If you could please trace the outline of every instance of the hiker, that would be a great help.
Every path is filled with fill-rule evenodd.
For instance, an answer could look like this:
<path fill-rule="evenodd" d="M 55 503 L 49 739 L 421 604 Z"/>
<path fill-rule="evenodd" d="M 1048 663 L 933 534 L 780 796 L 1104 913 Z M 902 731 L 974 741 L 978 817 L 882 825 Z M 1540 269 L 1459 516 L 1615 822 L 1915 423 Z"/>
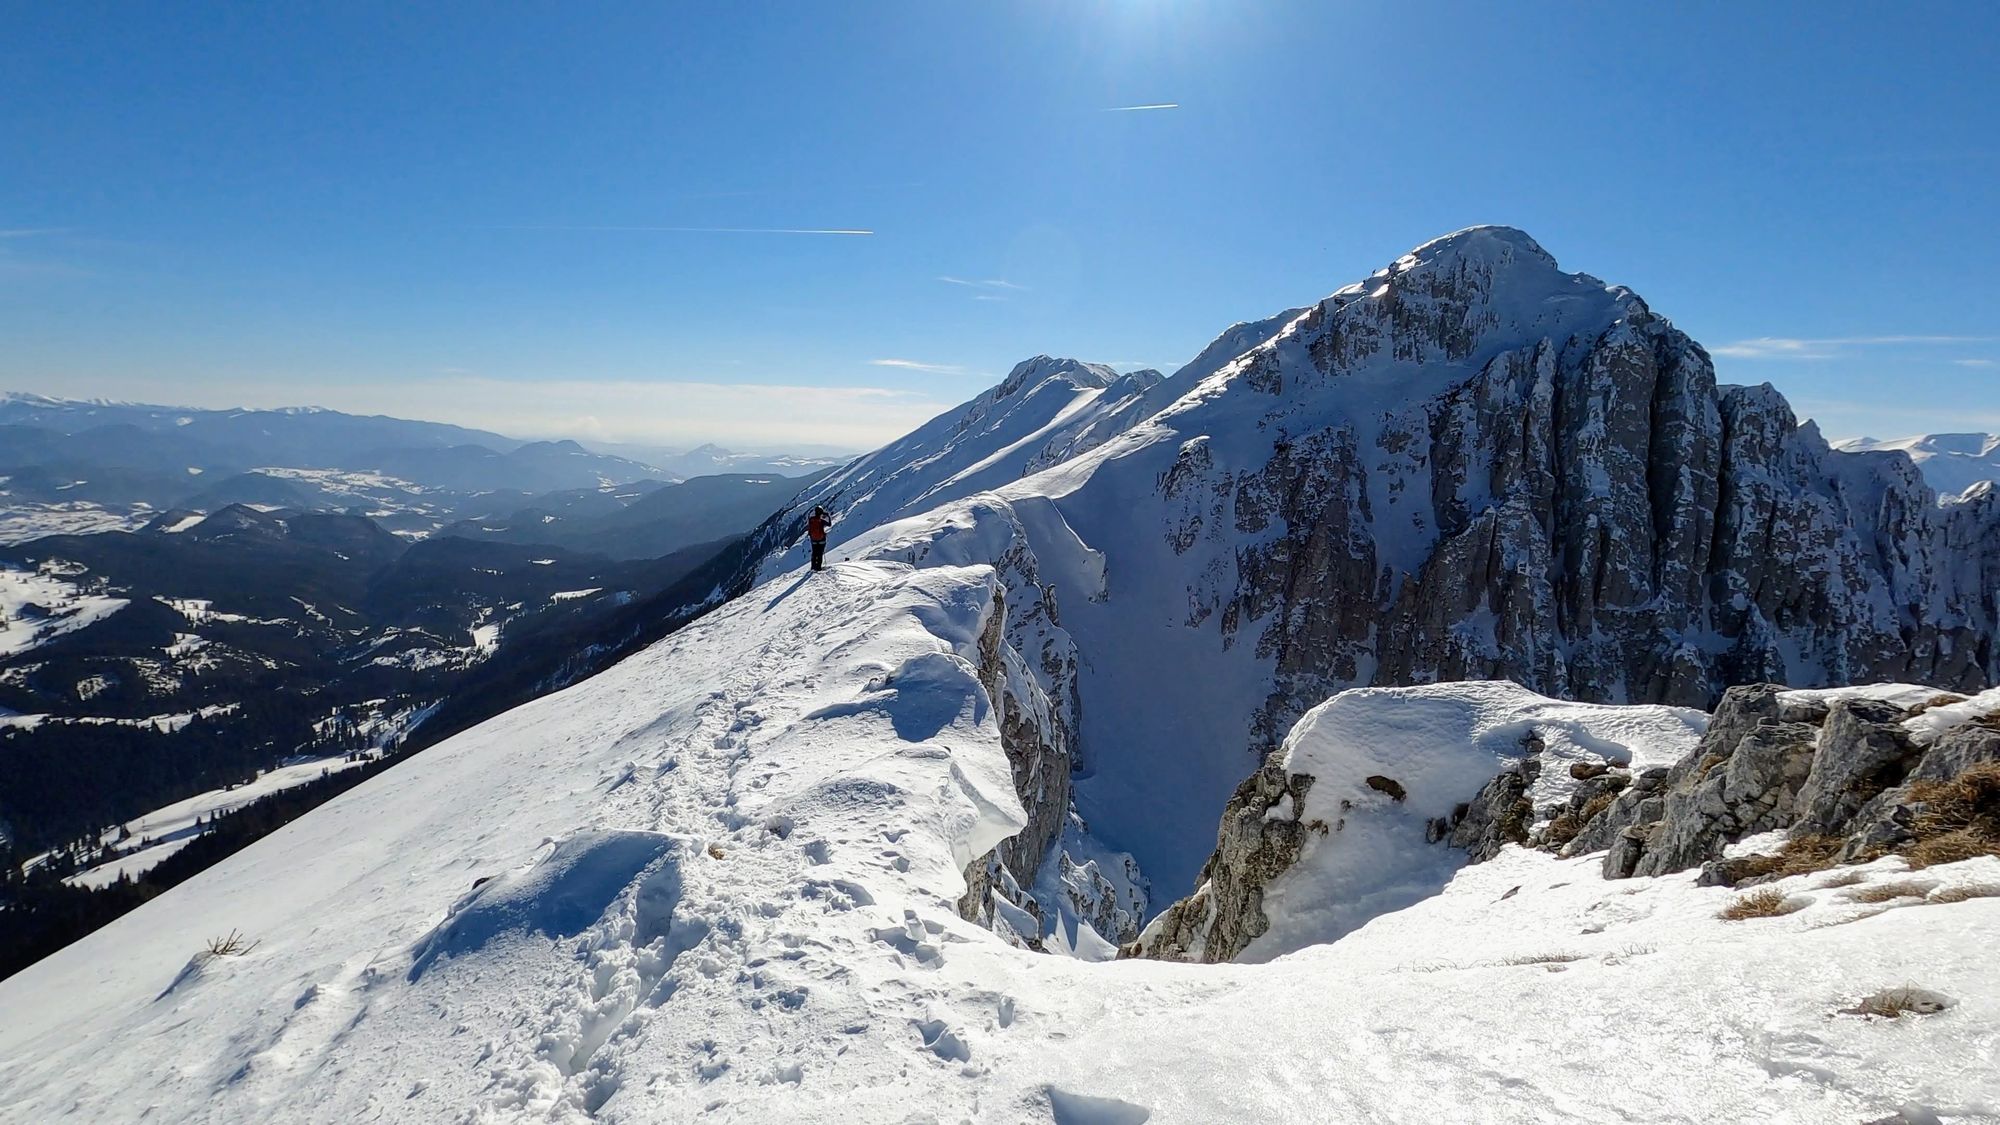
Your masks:
<path fill-rule="evenodd" d="M 823 569 L 823 558 L 827 529 L 831 522 L 830 517 L 823 507 L 816 507 L 808 520 L 807 533 L 811 543 L 812 553 L 811 568 L 816 571 Z"/>

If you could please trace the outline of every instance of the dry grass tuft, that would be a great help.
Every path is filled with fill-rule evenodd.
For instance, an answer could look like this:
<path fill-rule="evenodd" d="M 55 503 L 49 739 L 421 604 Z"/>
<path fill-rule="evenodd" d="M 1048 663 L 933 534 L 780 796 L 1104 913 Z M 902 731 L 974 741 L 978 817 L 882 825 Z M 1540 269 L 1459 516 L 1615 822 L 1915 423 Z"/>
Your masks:
<path fill-rule="evenodd" d="M 1909 710 L 1907 717 L 1914 717 L 1934 708 L 1952 705 L 1964 701 L 1967 696 L 1947 692 L 1936 695 L 1918 704 Z"/>
<path fill-rule="evenodd" d="M 1566 952 L 1556 952 L 1552 953 L 1520 955 L 1503 959 L 1497 963 L 1504 966 L 1514 966 L 1564 964 L 1586 960 L 1586 955 Z"/>
<path fill-rule="evenodd" d="M 1845 897 L 1851 901 L 1874 904 L 1884 903 L 1907 898 L 1923 898 L 1936 887 L 1936 883 L 1911 880 L 1898 880 L 1866 885 L 1847 892 Z"/>
<path fill-rule="evenodd" d="M 1911 826 L 1917 841 L 1904 852 L 1912 867 L 1925 867 L 1988 855 L 2000 856 L 2000 761 L 1975 764 L 1947 782 L 1917 782 L 1909 787 L 1910 800 L 1925 806 Z"/>
<path fill-rule="evenodd" d="M 1906 986 L 1900 988 L 1888 989 L 1864 998 L 1851 1008 L 1840 1009 L 1840 1014 L 1879 1017 L 1895 1019 L 1907 1014 L 1928 1015 L 1943 1012 L 1957 1003 L 1953 998 L 1926 989 Z"/>
<path fill-rule="evenodd" d="M 1852 886 L 1866 881 L 1866 875 L 1858 870 L 1848 870 L 1836 874 L 1815 884 L 1817 889 L 1833 889 Z"/>
<path fill-rule="evenodd" d="M 1751 880 L 1780 879 L 1822 871 L 1834 866 L 1843 841 L 1836 837 L 1815 835 L 1787 841 L 1776 853 L 1744 855 L 1726 861 L 1730 881 L 1738 884 Z"/>
<path fill-rule="evenodd" d="M 248 940 L 233 928 L 226 936 L 211 938 L 205 948 L 205 952 L 209 957 L 238 956 L 247 954 L 257 946 L 258 942 Z"/>
<path fill-rule="evenodd" d="M 2000 843 L 1970 829 L 1964 829 L 1921 840 L 1906 851 L 1905 855 L 1913 868 L 1921 868 L 1963 861 L 1988 855 L 2000 856 Z"/>
<path fill-rule="evenodd" d="M 1937 890 L 1929 896 L 1928 901 L 1935 904 L 1949 904 L 1981 898 L 2000 898 L 2000 884 L 1968 884 Z"/>
<path fill-rule="evenodd" d="M 1550 846 L 1559 848 L 1577 837 L 1592 820 L 1611 806 L 1618 796 L 1617 792 L 1604 792 L 1592 798 L 1577 810 L 1566 809 L 1554 818 L 1546 831 L 1545 842 Z"/>
<path fill-rule="evenodd" d="M 1790 897 L 1775 888 L 1766 887 L 1751 891 L 1738 898 L 1718 914 L 1719 918 L 1729 921 L 1739 921 L 1753 918 L 1783 916 L 1795 912 L 1810 904 L 1808 899 Z"/>
<path fill-rule="evenodd" d="M 1586 825 L 1594 818 L 1612 805 L 1618 794 L 1607 792 L 1594 797 L 1583 806 L 1578 815 L 1581 824 Z"/>

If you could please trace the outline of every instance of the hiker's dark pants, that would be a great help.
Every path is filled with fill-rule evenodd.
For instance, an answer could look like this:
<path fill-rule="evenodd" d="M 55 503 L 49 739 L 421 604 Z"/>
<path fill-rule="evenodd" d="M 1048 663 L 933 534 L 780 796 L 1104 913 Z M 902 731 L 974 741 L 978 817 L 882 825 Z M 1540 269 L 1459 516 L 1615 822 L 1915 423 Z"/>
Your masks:
<path fill-rule="evenodd" d="M 823 569 L 823 558 L 825 546 L 824 540 L 812 540 L 812 569 L 816 571 Z"/>

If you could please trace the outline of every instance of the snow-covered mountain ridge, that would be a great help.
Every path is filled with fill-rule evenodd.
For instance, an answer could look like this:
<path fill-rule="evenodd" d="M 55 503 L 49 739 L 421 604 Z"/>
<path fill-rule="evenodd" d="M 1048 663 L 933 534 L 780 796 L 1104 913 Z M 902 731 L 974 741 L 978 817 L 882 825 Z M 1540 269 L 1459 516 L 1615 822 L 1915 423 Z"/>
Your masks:
<path fill-rule="evenodd" d="M 1943 496 L 1957 496 L 1976 485 L 2000 480 L 2000 436 L 1982 433 L 1925 434 L 1901 439 L 1883 440 L 1867 437 L 1849 439 L 1835 443 L 1835 448 L 1847 452 L 1899 452 L 1908 456 L 1918 467 L 1927 482 Z"/>
<path fill-rule="evenodd" d="M 1530 236 L 1509 228 L 1481 227 L 1440 238 L 1302 311 L 1224 333 L 1228 347 L 1268 330 L 1271 335 L 1217 365 L 1220 346 L 1107 419 L 1115 434 L 1035 473 L 1033 459 L 985 452 L 1104 403 L 1104 391 L 1037 384 L 1047 397 L 1018 429 L 993 427 L 992 392 L 810 491 L 756 534 L 764 553 L 737 588 L 797 565 L 805 513 L 820 503 L 835 513 L 835 541 L 983 488 L 1050 508 L 1053 551 L 1078 541 L 1102 560 L 1075 585 L 1058 576 L 1047 593 L 1081 652 L 1078 809 L 1097 832 L 1165 887 L 1190 885 L 1213 837 L 1179 828 L 1212 820 L 1232 790 L 1308 708 L 1345 687 L 1496 678 L 1564 699 L 1711 706 L 1730 683 L 1777 682 L 1805 686 L 1886 680 L 1974 689 L 2000 671 L 1994 636 L 2000 569 L 2000 499 L 1985 495 L 1942 508 L 1906 457 L 1836 452 L 1769 387 L 1718 386 L 1707 353 L 1629 290 L 1564 270 Z M 962 455 L 947 435 L 979 435 Z M 1027 550 L 1041 552 L 1045 540 L 1030 526 Z"/>
<path fill-rule="evenodd" d="M 1898 861 L 1871 864 L 1846 892 L 1792 880 L 1799 912 L 1743 924 L 1717 918 L 1733 892 L 1674 877 L 1604 884 L 1595 857 L 1570 861 L 1518 849 L 1452 874 L 1431 897 L 1272 964 L 1206 966 L 1045 956 L 963 916 L 968 869 L 1028 824 L 996 699 L 1020 669 L 996 568 L 954 560 L 1009 549 L 992 518 L 908 529 L 823 575 L 787 574 L 613 670 L 436 747 L 0 986 L 0 1121 L 404 1121 L 1403 1121 L 1478 1109 L 1493 1121 L 1873 1120 L 1904 1110 L 1971 1122 L 2000 1100 L 1990 1068 L 1936 1062 L 1987 1057 L 2000 1043 L 2000 978 L 1980 936 L 2000 924 L 2000 900 L 1976 896 L 2000 871 L 1992 861 L 1931 869 L 1927 894 L 1885 911 L 1853 894 L 1907 879 Z M 1430 689 L 1433 708 L 1477 714 L 1493 733 L 1532 726 L 1564 706 L 1453 684 Z M 1879 990 L 1913 984 L 1939 993 L 1950 1008 L 1903 1024 L 1836 1014 Z M 1577 710 L 1580 757 L 1608 749 L 1604 733 L 1678 721 L 1657 706 Z M 1461 750 L 1416 737 L 1396 767 L 1414 780 L 1432 759 L 1470 778 Z M 234 927 L 258 940 L 246 953 L 206 957 L 202 945 Z M 1393 728 L 1394 690 L 1351 716 Z"/>
<path fill-rule="evenodd" d="M 1717 917 L 1734 894 L 1679 874 L 1605 883 L 1600 856 L 1567 859 L 1505 846 L 1485 864 L 1421 834 L 1434 813 L 1471 800 L 1528 734 L 1579 767 L 1680 758 L 1702 720 L 1677 707 L 1768 669 L 1806 684 L 1912 669 L 1959 686 L 1991 675 L 1990 515 L 1974 503 L 1939 509 L 1906 460 L 1835 455 L 1769 391 L 1716 388 L 1704 353 L 1627 291 L 1564 272 L 1522 233 L 1481 227 L 1440 240 L 1291 317 L 1234 359 L 1129 390 L 1087 365 L 1047 361 L 926 428 L 927 439 L 863 460 L 766 526 L 733 602 L 605 673 L 443 743 L 1 986 L 0 1081 L 0 1119 L 656 1121 L 1397 1121 L 1475 1115 L 1498 1121 L 1979 1120 L 1995 1108 L 1999 977 L 1981 939 L 2000 919 L 1990 859 L 1932 867 L 1924 892 L 1884 911 L 1811 876 L 1779 884 L 1801 909 L 1739 924 Z M 1300 750 L 1327 779 L 1328 813 L 1396 818 L 1369 850 L 1425 883 L 1294 886 L 1271 933 L 1296 933 L 1337 912 L 1340 936 L 1262 965 L 1092 964 L 1144 904 L 1128 850 L 1165 898 L 1191 888 L 1229 794 L 1278 745 Z M 841 538 L 828 573 L 805 572 L 787 539 L 812 502 L 835 508 Z M 1899 1023 L 1837 1014 L 1905 983 L 1941 993 L 1936 1012 Z M 207 938 L 238 926 L 261 941 L 245 955 L 190 958 Z M 1540 689 L 1474 683 L 1335 694 L 1346 687 L 1492 676 Z M 1865 888 L 1908 877 L 1898 859 L 1856 870 Z"/>

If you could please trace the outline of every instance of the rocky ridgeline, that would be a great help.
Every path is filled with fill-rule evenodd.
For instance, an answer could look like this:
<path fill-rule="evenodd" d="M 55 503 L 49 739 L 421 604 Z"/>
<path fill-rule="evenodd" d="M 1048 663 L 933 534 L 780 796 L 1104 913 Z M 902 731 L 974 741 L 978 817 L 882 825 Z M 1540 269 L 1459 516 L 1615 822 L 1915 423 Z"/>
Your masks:
<path fill-rule="evenodd" d="M 1226 635 L 1255 621 L 1254 643 L 1275 661 L 1274 691 L 1255 732 L 1271 747 L 1304 710 L 1343 687 L 1504 678 L 1557 698 L 1713 707 L 1726 686 L 1767 680 L 1807 685 L 1905 681 L 1971 691 L 1995 680 L 1996 503 L 1989 497 L 1941 507 L 1913 464 L 1901 455 L 1838 453 L 1770 387 L 1718 386 L 1707 352 L 1627 289 L 1610 288 L 1613 321 L 1566 336 L 1508 319 L 1512 295 L 1567 285 L 1545 252 L 1519 232 L 1478 233 L 1455 248 L 1419 250 L 1369 282 L 1326 300 L 1243 361 L 1238 378 L 1277 399 L 1262 424 L 1276 440 L 1263 466 L 1207 466 L 1204 447 L 1161 490 L 1215 494 L 1213 517 L 1251 539 L 1235 562 L 1239 580 L 1219 604 Z M 1469 378 L 1384 403 L 1381 411 L 1315 420 L 1299 407 L 1396 362 L 1472 367 Z"/>
<path fill-rule="evenodd" d="M 1695 748 L 1674 764 L 1635 769 L 1625 760 L 1555 763 L 1534 730 L 1521 736 L 1519 757 L 1448 814 L 1425 823 L 1430 846 L 1459 849 L 1480 864 L 1512 844 L 1576 857 L 1601 852 L 1603 877 L 1613 880 L 1698 870 L 1701 885 L 1746 886 L 1790 875 L 1901 853 L 1917 867 L 2000 853 L 2000 692 L 1969 699 L 1952 693 L 1789 691 L 1771 684 L 1730 688 Z M 1305 808 L 1319 778 L 1289 771 L 1274 757 L 1242 784 L 1227 805 L 1213 852 L 1192 895 L 1174 903 L 1121 952 L 1126 956 L 1208 962 L 1234 960 L 1271 927 L 1264 906 L 1267 888 L 1298 865 L 1310 846 L 1336 845 L 1354 801 L 1317 802 L 1318 818 L 1290 813 Z M 1533 798 L 1546 769 L 1569 771 L 1566 799 L 1538 806 Z M 1402 786 L 1389 777 L 1369 776 L 1366 785 L 1401 805 Z M 1729 846 L 1766 833 L 1782 842 L 1749 850 Z"/>
<path fill-rule="evenodd" d="M 1635 772 L 1612 765 L 1571 766 L 1578 783 L 1567 803 L 1536 809 L 1523 796 L 1543 766 L 1532 752 L 1488 783 L 1474 799 L 1431 826 L 1431 839 L 1466 850 L 1475 863 L 1491 858 L 1510 843 L 1574 856 L 1603 852 L 1606 879 L 1664 875 L 1700 868 L 1703 885 L 1744 885 L 1794 872 L 1911 851 L 1962 826 L 1937 819 L 1926 799 L 1982 764 L 2000 762 L 2000 721 L 1976 715 L 1939 732 L 1910 722 L 1932 706 L 1905 707 L 1865 696 L 1831 697 L 1754 684 L 1728 690 L 1698 748 L 1674 765 Z M 1776 853 L 1726 857 L 1728 846 L 1752 836 L 1783 831 L 1787 842 Z M 1934 697 L 1936 707 L 1978 706 L 1948 692 Z M 1939 850 L 1938 861 L 1965 857 Z"/>
<path fill-rule="evenodd" d="M 1786 691 L 1771 684 L 1729 689 L 1697 748 L 1675 765 L 1635 772 L 1610 765 L 1570 767 L 1579 784 L 1562 806 L 1535 809 L 1523 796 L 1543 766 L 1531 751 L 1447 819 L 1432 823 L 1431 838 L 1465 850 L 1479 863 L 1511 843 L 1576 856 L 1602 851 L 1604 877 L 1658 876 L 1699 868 L 1704 885 L 1741 885 L 1833 864 L 1865 861 L 1898 851 L 1945 862 L 1979 841 L 1962 836 L 1963 824 L 1931 807 L 1938 795 L 1978 766 L 2000 762 L 2000 719 L 1974 711 L 1980 704 L 1946 692 L 1910 708 L 1877 698 Z M 1783 831 L 1787 842 L 1777 853 L 1725 857 L 1727 846 L 1752 836 Z M 1916 717 L 1945 707 L 1958 711 L 1958 723 L 1919 724 Z"/>
<path fill-rule="evenodd" d="M 1603 849 L 1606 878 L 1664 875 L 1700 867 L 1703 884 L 1739 885 L 1824 865 L 1870 860 L 1891 853 L 1906 853 L 1921 862 L 1945 862 L 1981 851 L 1983 832 L 1940 806 L 1983 767 L 2000 761 L 2000 732 L 1993 717 L 1968 710 L 1980 706 L 1948 693 L 1910 709 L 1866 697 L 1823 698 L 1756 684 L 1729 690 L 1697 749 L 1670 769 L 1633 777 L 1613 771 L 1577 790 L 1586 800 L 1559 811 L 1541 833 L 1523 842 L 1577 856 Z M 1787 842 L 1779 854 L 1724 857 L 1726 847 L 1749 836 L 1784 831 Z M 1925 726 L 1917 716 L 1950 707 L 1962 722 Z"/>
<path fill-rule="evenodd" d="M 999 551 L 956 561 L 1016 568 L 1008 611 L 1099 601 L 1134 619 L 1165 618 L 1198 633 L 1240 694 L 1204 702 L 1230 726 L 1214 753 L 1269 755 L 1309 708 L 1348 688 L 1505 679 L 1559 700 L 1714 707 L 1733 684 L 1916 682 L 1969 692 L 2000 680 L 2000 492 L 1942 505 L 1905 454 L 1836 451 L 1771 388 L 1719 386 L 1708 353 L 1630 290 L 1563 269 L 1535 240 L 1513 228 L 1479 226 L 1431 242 L 1314 305 L 1232 330 L 1172 380 L 1036 356 L 980 397 L 824 480 L 754 532 L 721 592 L 740 591 L 798 561 L 805 513 L 822 503 L 835 513 L 835 540 L 930 511 L 979 516 L 993 490 L 1052 508 Z M 1792 825 L 1803 718 L 1753 728 L 1724 776 L 1776 803 L 1726 800 L 1731 812 L 1696 830 L 1668 808 L 1689 773 L 1607 770 L 1541 830 L 1558 845 L 1582 842 L 1629 858 L 1632 872 L 1666 870 L 1723 837 Z M 1181 645 L 1070 654 L 1068 673 L 1040 676 L 1051 710 L 1017 690 L 1008 744 L 1032 827 L 998 855 L 975 900 L 995 886 L 1069 883 L 1039 867 L 1073 818 L 1064 770 L 1093 753 L 1076 724 L 1115 665 L 1165 682 L 1192 673 Z M 1516 775 L 1439 832 L 1476 850 L 1532 834 L 1543 818 L 1511 811 L 1533 785 L 1531 751 Z M 1030 576 L 1020 561 L 1083 553 L 1098 559 L 1086 590 L 1068 565 Z M 1019 649 L 1032 672 L 1040 645 Z"/>

